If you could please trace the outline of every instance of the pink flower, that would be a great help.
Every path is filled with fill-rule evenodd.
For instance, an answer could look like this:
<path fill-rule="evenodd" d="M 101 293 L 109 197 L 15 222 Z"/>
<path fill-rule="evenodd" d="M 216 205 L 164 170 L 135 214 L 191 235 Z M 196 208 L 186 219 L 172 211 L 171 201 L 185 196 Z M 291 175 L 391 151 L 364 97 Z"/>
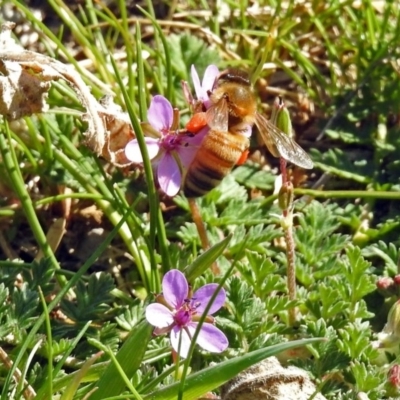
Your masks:
<path fill-rule="evenodd" d="M 150 304 L 146 309 L 146 319 L 151 325 L 155 326 L 154 333 L 156 335 L 164 334 L 170 332 L 170 338 L 172 347 L 181 357 L 186 358 L 190 347 L 191 341 L 198 325 L 198 321 L 214 294 L 218 286 L 217 284 L 208 284 L 200 288 L 189 298 L 189 286 L 183 273 L 178 270 L 171 270 L 165 274 L 162 283 L 163 295 L 158 298 L 162 303 L 158 303 Z M 228 347 L 228 341 L 224 333 L 213 325 L 214 317 L 208 316 L 201 326 L 197 339 L 197 344 L 207 351 L 218 353 L 222 352 Z M 225 302 L 226 295 L 224 289 L 220 289 L 213 302 L 209 310 L 210 315 L 219 310 Z"/>
<path fill-rule="evenodd" d="M 209 91 L 212 91 L 214 84 L 219 75 L 219 69 L 214 65 L 210 65 L 206 68 L 202 82 L 201 83 L 197 72 L 193 64 L 191 70 L 192 79 L 197 98 L 198 101 L 202 102 L 206 109 L 208 109 L 210 105 L 210 102 L 208 94 Z"/>
<path fill-rule="evenodd" d="M 190 93 L 186 82 L 183 90 L 188 92 L 188 100 L 196 114 L 197 113 L 210 109 L 211 103 L 208 93 L 213 91 L 215 83 L 221 73 L 215 65 L 210 65 L 206 68 L 202 83 L 194 66 L 192 64 L 191 71 L 192 79 L 197 98 L 195 101 Z M 252 133 L 252 125 L 245 123 L 241 123 L 232 127 L 235 133 L 247 137 L 251 137 Z M 194 117 L 196 117 L 195 113 Z"/>
<path fill-rule="evenodd" d="M 177 194 L 181 186 L 182 176 L 182 168 L 187 168 L 190 164 L 204 136 L 208 131 L 207 126 L 193 137 L 170 130 L 173 123 L 173 109 L 169 101 L 164 97 L 160 95 L 156 95 L 152 100 L 148 112 L 148 122 L 160 136 L 159 138 L 145 137 L 145 141 L 149 157 L 152 161 L 153 166 L 157 168 L 157 180 L 162 190 L 169 196 L 173 196 Z M 143 163 L 143 158 L 137 140 L 138 139 L 134 139 L 126 144 L 125 151 L 126 157 L 131 161 L 135 163 Z"/>

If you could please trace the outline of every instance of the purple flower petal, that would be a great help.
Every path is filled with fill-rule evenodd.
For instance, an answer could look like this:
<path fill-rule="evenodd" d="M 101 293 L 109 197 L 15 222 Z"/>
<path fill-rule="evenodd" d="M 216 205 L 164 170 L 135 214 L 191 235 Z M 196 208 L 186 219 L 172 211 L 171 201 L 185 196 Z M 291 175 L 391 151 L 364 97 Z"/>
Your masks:
<path fill-rule="evenodd" d="M 164 276 L 162 284 L 163 294 L 166 301 L 169 304 L 175 309 L 179 309 L 182 305 L 185 299 L 187 298 L 189 289 L 187 281 L 184 275 L 181 271 L 177 270 L 169 270 Z"/>
<path fill-rule="evenodd" d="M 197 147 L 191 147 L 187 146 L 189 147 L 179 149 L 178 153 L 179 155 L 180 163 L 182 167 L 183 171 L 186 171 L 189 167 L 195 157 L 196 153 L 197 153 L 198 149 Z"/>
<path fill-rule="evenodd" d="M 192 137 L 188 137 L 184 140 L 182 145 L 177 149 L 177 152 L 183 168 L 186 169 L 189 167 L 195 156 L 198 150 L 201 143 L 208 132 L 210 128 L 207 126 L 199 131 L 197 134 Z"/>
<path fill-rule="evenodd" d="M 175 325 L 171 331 L 170 337 L 171 343 L 171 344 L 174 350 L 183 358 L 187 358 L 189 350 L 191 343 L 191 339 L 188 334 L 186 330 L 181 328 Z"/>
<path fill-rule="evenodd" d="M 211 91 L 213 88 L 215 81 L 219 75 L 219 71 L 217 66 L 213 65 L 209 65 L 206 69 L 204 75 L 202 83 L 202 88 L 207 94 L 207 91 Z M 207 97 L 208 99 L 208 94 Z"/>
<path fill-rule="evenodd" d="M 212 90 L 215 82 L 219 74 L 219 70 L 215 65 L 211 65 L 207 67 L 206 71 L 205 71 L 202 83 L 200 83 L 200 79 L 193 64 L 191 68 L 191 73 L 194 87 L 196 94 L 198 100 L 202 101 L 206 108 L 208 108 L 210 104 L 209 97 L 207 92 Z"/>
<path fill-rule="evenodd" d="M 129 160 L 135 163 L 142 163 L 143 161 L 142 155 L 136 138 L 128 142 L 125 148 L 125 154 L 128 159 Z M 145 137 L 145 141 L 150 160 L 156 157 L 160 149 L 159 139 Z"/>
<path fill-rule="evenodd" d="M 147 306 L 145 312 L 146 320 L 152 325 L 158 328 L 164 328 L 169 326 L 174 323 L 173 315 L 167 307 L 162 304 L 158 303 L 154 303 Z"/>
<path fill-rule="evenodd" d="M 210 129 L 209 126 L 206 126 L 203 128 L 197 133 L 193 136 L 190 137 L 190 135 L 185 141 L 187 144 L 188 142 L 188 147 L 193 146 L 199 146 L 203 140 L 204 138 L 208 133 Z"/>
<path fill-rule="evenodd" d="M 161 132 L 169 131 L 173 121 L 173 109 L 170 103 L 165 97 L 160 95 L 155 95 L 152 100 L 147 114 L 148 121 L 152 126 L 152 127 Z"/>
<path fill-rule="evenodd" d="M 171 197 L 176 195 L 179 191 L 181 186 L 182 175 L 179 167 L 176 161 L 172 155 L 168 152 L 166 152 L 160 161 L 158 165 L 157 174 L 159 184 L 164 193 Z"/>
<path fill-rule="evenodd" d="M 202 86 L 196 69 L 192 63 L 191 70 L 191 74 L 194 88 L 196 93 L 197 99 L 201 99 L 200 98 L 203 93 L 202 90 Z"/>
<path fill-rule="evenodd" d="M 195 147 L 191 147 L 187 146 L 189 147 L 182 147 L 178 152 L 180 161 L 182 166 L 185 170 L 189 167 L 193 160 L 198 150 L 199 149 Z"/>
<path fill-rule="evenodd" d="M 196 309 L 197 313 L 201 315 L 204 311 L 215 292 L 219 284 L 208 284 L 201 287 L 193 294 L 192 298 L 195 303 L 200 303 Z M 208 315 L 211 315 L 220 309 L 224 304 L 226 299 L 226 295 L 225 291 L 222 287 L 213 302 L 208 312 Z"/>
<path fill-rule="evenodd" d="M 210 352 L 219 353 L 224 351 L 228 347 L 229 343 L 227 338 L 223 332 L 219 329 L 213 325 L 208 323 L 203 323 L 200 330 L 199 334 L 197 338 L 197 344 L 205 350 Z M 193 328 L 191 327 L 193 326 L 195 330 L 197 323 L 192 323 L 189 330 L 191 332 Z"/>

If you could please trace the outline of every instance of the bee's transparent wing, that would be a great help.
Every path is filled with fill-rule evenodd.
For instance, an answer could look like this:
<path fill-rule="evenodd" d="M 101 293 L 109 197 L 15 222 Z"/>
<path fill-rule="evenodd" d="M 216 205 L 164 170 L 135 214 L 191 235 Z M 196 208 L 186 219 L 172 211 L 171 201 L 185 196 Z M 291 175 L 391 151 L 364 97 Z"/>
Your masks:
<path fill-rule="evenodd" d="M 229 115 L 228 104 L 226 99 L 222 98 L 216 103 L 212 105 L 206 112 L 206 118 L 207 122 L 211 129 L 212 129 L 224 132 L 228 132 L 228 125 Z"/>
<path fill-rule="evenodd" d="M 262 115 L 256 112 L 255 122 L 262 138 L 269 151 L 276 157 L 281 157 L 300 167 L 307 169 L 313 168 L 313 162 L 307 153 L 290 137 L 279 129 Z"/>

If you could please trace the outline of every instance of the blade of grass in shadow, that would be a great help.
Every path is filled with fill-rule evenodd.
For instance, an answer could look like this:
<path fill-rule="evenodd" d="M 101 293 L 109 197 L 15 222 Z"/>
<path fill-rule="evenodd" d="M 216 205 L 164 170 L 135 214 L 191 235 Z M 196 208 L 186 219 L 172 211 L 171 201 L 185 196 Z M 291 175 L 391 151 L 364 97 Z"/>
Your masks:
<path fill-rule="evenodd" d="M 108 347 L 103 345 L 100 341 L 90 338 L 89 337 L 88 342 L 95 347 L 99 348 L 101 350 L 110 357 L 112 363 L 115 367 L 117 371 L 119 376 L 122 378 L 125 385 L 128 390 L 132 393 L 133 397 L 137 400 L 142 400 L 142 398 L 137 391 L 121 366 L 114 354 L 112 350 Z"/>
<path fill-rule="evenodd" d="M 151 232 L 150 233 L 150 249 L 155 249 L 155 234 L 154 230 L 157 229 L 159 245 L 160 245 L 160 251 L 163 262 L 163 270 L 167 272 L 170 268 L 170 261 L 167 240 L 163 218 L 160 207 L 153 208 L 153 213 L 150 214 L 150 221 L 152 222 L 150 225 Z M 146 84 L 144 72 L 144 67 L 142 53 L 142 43 L 140 27 L 138 21 L 136 24 L 136 38 L 138 81 L 138 87 L 139 107 L 141 120 L 144 121 L 147 117 L 146 89 Z M 155 258 L 152 263 L 152 284 L 154 288 L 156 288 L 157 292 L 161 290 L 159 276 L 154 267 L 156 264 Z M 151 250 L 151 256 L 155 257 L 155 252 Z"/>
<path fill-rule="evenodd" d="M 396 26 L 396 30 L 394 33 L 393 37 L 397 39 L 396 41 L 398 44 L 399 34 L 399 28 L 400 30 L 399 24 L 400 14 L 393 9 L 396 7 L 393 3 L 387 2 L 386 3 L 385 9 L 382 21 L 380 27 L 379 37 L 377 39 L 379 43 L 383 43 L 387 40 L 387 36 L 392 29 Z M 396 21 L 391 21 L 391 19 L 394 15 L 398 15 Z"/>
<path fill-rule="evenodd" d="M 95 33 L 90 25 L 84 25 L 70 7 L 66 3 L 61 0 L 49 0 L 49 3 L 62 20 L 65 25 L 69 27 L 74 36 L 75 40 L 81 47 L 86 56 L 93 64 L 96 70 L 100 75 L 103 82 L 109 83 L 113 83 L 113 78 L 108 67 L 107 68 L 106 56 L 108 52 L 108 48 L 101 45 L 102 43 L 98 38 L 94 37 Z M 90 3 L 86 5 L 87 9 L 84 11 L 89 14 L 88 10 L 90 7 Z M 83 76 L 85 74 L 78 69 Z"/>
<path fill-rule="evenodd" d="M 98 173 L 84 156 L 65 136 L 60 136 L 59 139 L 63 151 L 56 147 L 53 149 L 56 160 L 77 179 L 78 182 L 89 192 L 94 193 L 98 193 L 96 188 L 92 186 L 94 183 L 102 193 L 104 198 L 97 201 L 96 203 L 115 227 L 121 219 L 121 214 L 114 208 L 114 199 L 105 182 L 102 175 Z M 134 258 L 140 275 L 147 290 L 151 290 L 148 277 L 149 264 L 148 260 L 140 250 L 137 241 L 141 238 L 136 236 L 134 231 L 129 230 L 127 225 L 123 224 L 120 229 L 120 235 L 129 250 Z"/>
<path fill-rule="evenodd" d="M 83 378 L 87 373 L 89 369 L 93 364 L 103 353 L 99 352 L 86 361 L 73 377 L 63 393 L 62 394 L 60 400 L 73 400 L 75 396 L 81 382 Z"/>
<path fill-rule="evenodd" d="M 29 372 L 30 368 L 34 363 L 35 356 L 37 352 L 42 345 L 43 339 L 39 339 L 33 344 L 29 354 L 27 354 L 25 362 L 22 370 L 20 376 L 16 375 L 15 377 L 17 381 L 17 388 L 16 393 L 23 393 L 27 399 L 37 398 L 31 395 L 34 394 L 34 390 L 29 384 L 26 378 Z"/>
<path fill-rule="evenodd" d="M 54 378 L 53 361 L 53 338 L 49 313 L 48 307 L 42 291 L 39 286 L 39 293 L 42 306 L 44 311 L 46 332 L 47 350 L 48 372 L 47 378 L 44 387 L 46 387 L 47 392 L 47 396 L 49 399 L 52 398 L 53 392 L 53 382 Z M 35 398 L 38 399 L 37 395 Z"/>
<path fill-rule="evenodd" d="M 0 134 L 0 152 L 5 169 L 10 177 L 10 181 L 21 202 L 21 205 L 38 246 L 43 253 L 45 257 L 50 258 L 55 268 L 60 269 L 58 262 L 52 250 L 47 241 L 46 236 L 37 217 L 33 203 L 26 188 L 24 180 L 20 171 L 19 164 L 14 149 L 14 145 L 12 141 L 11 134 L 8 123 L 4 120 L 5 134 L 6 135 Z M 57 280 L 61 287 L 64 287 L 67 283 L 66 279 L 62 276 L 58 276 Z"/>
<path fill-rule="evenodd" d="M 394 191 L 375 191 L 371 190 L 367 191 L 357 190 L 340 190 L 336 191 L 330 190 L 329 191 L 309 189 L 295 188 L 294 191 L 295 196 L 308 196 L 313 198 L 332 199 L 377 199 L 396 200 L 400 200 L 400 192 Z M 269 206 L 277 199 L 277 195 L 271 195 L 260 201 L 260 207 L 265 207 Z"/>
<path fill-rule="evenodd" d="M 137 66 L 138 88 L 139 110 L 140 120 L 145 121 L 147 117 L 147 112 L 146 91 L 146 84 L 144 72 L 144 65 L 142 51 L 142 42 L 140 26 L 139 22 L 136 22 L 136 54 Z"/>
<path fill-rule="evenodd" d="M 44 139 L 44 147 L 43 152 L 40 153 L 44 155 L 47 164 L 51 163 L 53 159 L 53 153 L 52 146 L 51 137 L 48 126 L 45 119 L 40 115 L 38 115 L 38 119 L 41 126 L 40 130 L 43 135 Z"/>
<path fill-rule="evenodd" d="M 146 386 L 143 387 L 141 391 L 142 394 L 146 394 L 155 389 L 156 386 L 162 382 L 169 376 L 171 375 L 172 376 L 174 372 L 175 369 L 176 371 L 176 367 L 173 363 L 173 365 L 166 367 L 159 375 L 148 382 L 147 382 Z"/>
<path fill-rule="evenodd" d="M 79 200 L 77 199 L 93 200 L 91 201 L 95 202 L 98 200 L 105 199 L 103 198 L 105 197 L 98 193 L 99 194 L 93 193 L 71 193 L 67 194 L 63 194 L 52 196 L 45 197 L 42 199 L 35 201 L 34 204 L 36 206 L 41 206 L 54 203 L 55 202 L 59 202 L 68 199 L 72 199 Z"/>
<path fill-rule="evenodd" d="M 156 227 L 159 229 L 164 229 L 164 222 L 160 220 L 158 195 L 155 187 L 152 166 L 148 154 L 143 132 L 138 118 L 134 112 L 132 102 L 127 93 L 124 84 L 118 71 L 118 67 L 111 56 L 111 62 L 115 72 L 117 81 L 120 86 L 124 99 L 139 146 L 143 160 L 143 165 L 147 182 L 150 210 L 150 243 L 155 243 L 155 235 Z M 150 261 L 152 262 L 150 270 L 146 270 L 144 271 L 147 277 L 147 282 L 153 282 L 152 271 L 156 271 L 157 267 L 155 263 L 154 253 L 155 247 L 149 250 L 153 255 Z M 160 289 L 160 283 L 158 278 L 155 287 L 150 283 L 149 289 L 157 293 Z M 166 246 L 165 242 L 163 245 Z"/>
<path fill-rule="evenodd" d="M 35 400 L 41 400 L 48 399 L 52 398 L 53 392 L 55 393 L 64 387 L 67 386 L 68 378 L 73 379 L 73 373 L 63 377 L 65 384 L 61 386 L 60 385 L 56 386 L 61 378 L 55 378 L 51 383 L 48 381 L 39 389 L 36 395 Z M 53 377 L 57 377 L 59 371 L 63 368 L 65 363 L 67 359 L 75 349 L 81 339 L 91 324 L 91 321 L 88 321 L 83 327 L 78 334 L 71 343 L 67 351 L 63 355 L 61 359 L 57 363 L 57 364 L 52 372 Z M 49 344 L 48 346 L 53 346 L 48 340 Z M 77 375 L 80 371 L 76 371 Z"/>
<path fill-rule="evenodd" d="M 100 362 L 92 365 L 86 373 L 81 379 L 81 383 L 96 382 L 108 366 L 110 361 L 105 362 Z M 56 378 L 53 384 L 54 392 L 62 391 L 71 381 L 75 376 L 79 374 L 79 370 L 66 375 L 59 378 Z M 42 397 L 42 400 L 48 400 L 48 397 Z"/>
<path fill-rule="evenodd" d="M 147 344 L 151 336 L 152 328 L 146 321 L 142 321 L 132 330 L 129 336 L 119 351 L 116 356 L 119 366 L 127 377 L 131 378 L 140 365 L 147 348 Z M 125 388 L 125 383 L 123 378 L 119 372 L 116 364 L 110 363 L 97 383 L 97 390 L 90 396 L 90 400 L 102 400 L 108 397 L 115 396 L 121 393 Z"/>
<path fill-rule="evenodd" d="M 35 142 L 33 146 L 31 145 L 26 144 L 22 138 L 12 132 L 10 132 L 11 134 L 12 140 L 16 142 L 17 143 L 19 148 L 24 154 L 27 158 L 30 164 L 32 169 L 37 169 L 38 167 L 38 162 L 32 153 L 32 149 L 39 149 L 42 147 L 41 144 L 36 143 Z M 28 127 L 28 131 L 31 131 L 31 124 L 27 123 Z M 27 121 L 29 120 L 28 118 Z"/>
<path fill-rule="evenodd" d="M 50 53 L 54 58 L 55 54 L 51 51 L 55 48 L 62 53 L 66 60 L 73 65 L 83 78 L 83 79 L 87 79 L 90 75 L 81 66 L 74 57 L 73 55 L 62 42 L 43 22 L 36 18 L 33 12 L 27 7 L 22 4 L 16 0 L 11 0 L 12 4 L 24 14 L 28 21 L 31 21 L 33 25 L 38 27 L 38 32 L 48 39 L 52 42 L 52 46 L 46 46 Z M 99 96 L 103 94 L 98 90 L 97 85 L 92 85 L 92 91 L 94 95 Z M 102 81 L 110 82 L 104 76 Z M 89 48 L 97 48 L 94 45 Z M 100 59 L 104 60 L 104 56 Z"/>
<path fill-rule="evenodd" d="M 96 249 L 88 259 L 79 269 L 48 305 L 47 310 L 49 313 L 58 305 L 60 301 L 73 286 L 77 284 L 77 283 L 95 261 L 109 245 L 118 232 L 121 227 L 125 222 L 126 215 L 124 215 L 107 237 Z M 3 385 L 1 400 L 9 400 L 8 391 L 15 372 L 21 362 L 26 355 L 26 351 L 33 342 L 36 334 L 45 320 L 46 317 L 44 311 L 39 317 L 22 344 L 15 358 L 13 366 L 10 369 Z"/>
<path fill-rule="evenodd" d="M 167 80 L 167 85 L 166 98 L 173 104 L 175 104 L 175 97 L 173 87 L 173 83 L 172 74 L 173 76 L 171 57 L 168 44 L 160 26 L 154 16 L 146 11 L 141 7 L 137 6 L 140 11 L 151 20 L 153 25 L 155 29 L 158 33 L 162 43 L 165 56 L 165 63 L 166 73 L 165 73 Z M 152 9 L 151 3 L 149 0 L 148 3 L 151 7 L 148 9 Z"/>

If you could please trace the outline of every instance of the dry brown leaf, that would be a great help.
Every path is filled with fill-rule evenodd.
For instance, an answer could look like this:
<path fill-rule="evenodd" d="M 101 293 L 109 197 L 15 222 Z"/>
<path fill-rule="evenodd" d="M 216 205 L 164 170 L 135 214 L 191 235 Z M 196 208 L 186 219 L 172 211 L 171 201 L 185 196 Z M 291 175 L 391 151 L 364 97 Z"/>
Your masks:
<path fill-rule="evenodd" d="M 46 240 L 52 251 L 54 253 L 56 252 L 66 231 L 66 226 L 67 222 L 65 218 L 61 217 L 54 220 L 50 226 L 48 231 L 46 235 Z M 40 248 L 35 258 L 36 261 L 40 261 L 44 256 L 43 252 Z"/>
<path fill-rule="evenodd" d="M 121 108 L 113 102 L 111 96 L 105 96 L 100 100 L 99 109 L 99 115 L 103 120 L 107 133 L 101 155 L 107 160 L 120 167 L 125 167 L 130 165 L 133 163 L 126 158 L 124 149 L 128 142 L 135 138 L 135 134 L 131 125 L 129 117 L 127 113 L 122 112 Z"/>
<path fill-rule="evenodd" d="M 86 143 L 92 150 L 117 166 L 126 166 L 131 164 L 125 157 L 124 149 L 126 144 L 135 137 L 128 115 L 122 112 L 120 108 L 108 97 L 100 103 L 96 100 L 79 74 L 71 65 L 64 64 L 47 56 L 31 51 L 25 50 L 12 39 L 11 32 L 15 24 L 7 22 L 2 25 L 0 32 L 0 73 L 4 76 L 0 76 L 0 113 L 10 120 L 17 119 L 35 113 L 45 112 L 48 108 L 46 101 L 51 82 L 64 79 L 75 91 L 79 100 L 86 110 L 82 118 L 88 122 L 88 128 L 85 133 Z"/>

